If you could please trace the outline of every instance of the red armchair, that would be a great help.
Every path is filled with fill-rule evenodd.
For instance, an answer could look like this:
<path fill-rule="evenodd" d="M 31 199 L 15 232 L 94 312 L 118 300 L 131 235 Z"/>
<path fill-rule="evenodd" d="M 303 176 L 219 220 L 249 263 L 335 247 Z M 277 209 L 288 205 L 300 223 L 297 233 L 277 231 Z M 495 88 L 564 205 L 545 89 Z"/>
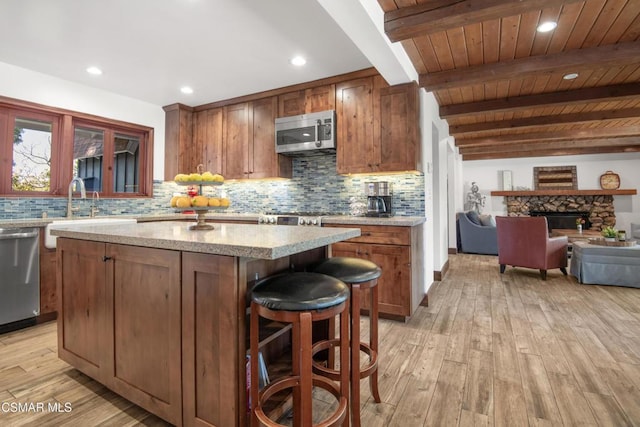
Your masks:
<path fill-rule="evenodd" d="M 566 276 L 568 241 L 566 236 L 549 238 L 547 220 L 544 216 L 532 217 L 496 217 L 499 262 L 500 266 L 500 273 L 504 273 L 506 265 L 511 265 L 515 267 L 522 267 L 539 269 L 543 280 L 546 280 L 546 274 L 549 269 L 559 268 Z"/>

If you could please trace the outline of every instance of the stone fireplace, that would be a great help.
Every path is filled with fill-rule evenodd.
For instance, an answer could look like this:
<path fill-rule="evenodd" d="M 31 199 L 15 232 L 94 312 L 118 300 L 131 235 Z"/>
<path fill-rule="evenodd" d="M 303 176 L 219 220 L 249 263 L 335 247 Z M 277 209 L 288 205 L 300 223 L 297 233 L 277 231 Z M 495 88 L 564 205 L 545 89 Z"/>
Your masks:
<path fill-rule="evenodd" d="M 517 196 L 506 196 L 507 211 L 509 216 L 538 215 L 544 215 L 549 212 L 548 221 L 554 216 L 554 222 L 559 217 L 566 217 L 572 219 L 558 220 L 556 228 L 576 228 L 575 220 L 578 215 L 585 217 L 586 221 L 585 229 L 599 231 L 605 226 L 615 226 L 616 221 L 612 195 L 545 195 Z"/>

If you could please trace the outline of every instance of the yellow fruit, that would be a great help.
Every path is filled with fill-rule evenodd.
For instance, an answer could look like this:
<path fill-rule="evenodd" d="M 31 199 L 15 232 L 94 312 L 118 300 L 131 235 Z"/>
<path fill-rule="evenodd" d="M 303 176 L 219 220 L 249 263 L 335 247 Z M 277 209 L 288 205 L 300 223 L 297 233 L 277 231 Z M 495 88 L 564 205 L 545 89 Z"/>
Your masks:
<path fill-rule="evenodd" d="M 185 174 L 178 174 L 174 177 L 174 181 L 179 182 L 187 181 L 189 180 L 189 176 Z"/>
<path fill-rule="evenodd" d="M 189 175 L 189 181 L 202 181 L 202 175 L 198 173 L 193 173 Z"/>
<path fill-rule="evenodd" d="M 220 206 L 224 207 L 228 207 L 230 204 L 230 200 L 227 198 L 221 198 L 220 201 Z"/>
<path fill-rule="evenodd" d="M 209 202 L 208 198 L 204 196 L 195 196 L 192 200 L 191 202 L 192 206 L 197 207 L 204 207 L 208 206 L 208 202 Z"/>
<path fill-rule="evenodd" d="M 179 196 L 176 202 L 176 207 L 180 208 L 184 208 L 191 207 L 191 201 L 189 197 L 187 196 Z"/>
<path fill-rule="evenodd" d="M 216 198 L 209 198 L 208 204 L 212 207 L 216 207 L 220 206 L 220 199 Z"/>
<path fill-rule="evenodd" d="M 202 174 L 202 181 L 213 181 L 216 179 L 214 179 L 215 177 L 211 172 L 207 171 Z"/>
<path fill-rule="evenodd" d="M 174 196 L 171 198 L 170 205 L 172 207 L 176 207 L 177 205 L 177 201 L 180 196 Z"/>
<path fill-rule="evenodd" d="M 219 182 L 223 182 L 224 181 L 224 177 L 222 175 L 218 174 L 214 174 L 213 177 L 213 181 Z"/>

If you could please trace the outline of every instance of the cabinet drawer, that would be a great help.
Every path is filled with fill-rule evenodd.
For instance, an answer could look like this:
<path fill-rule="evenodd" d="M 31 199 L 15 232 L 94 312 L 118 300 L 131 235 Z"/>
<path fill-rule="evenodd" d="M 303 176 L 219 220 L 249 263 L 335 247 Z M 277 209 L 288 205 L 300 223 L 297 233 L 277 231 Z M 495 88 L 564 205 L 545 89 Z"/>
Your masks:
<path fill-rule="evenodd" d="M 348 242 L 386 244 L 405 245 L 411 245 L 411 227 L 381 226 L 358 225 L 330 224 L 331 225 L 324 225 L 328 227 L 351 228 L 361 228 L 361 236 L 349 239 Z"/>

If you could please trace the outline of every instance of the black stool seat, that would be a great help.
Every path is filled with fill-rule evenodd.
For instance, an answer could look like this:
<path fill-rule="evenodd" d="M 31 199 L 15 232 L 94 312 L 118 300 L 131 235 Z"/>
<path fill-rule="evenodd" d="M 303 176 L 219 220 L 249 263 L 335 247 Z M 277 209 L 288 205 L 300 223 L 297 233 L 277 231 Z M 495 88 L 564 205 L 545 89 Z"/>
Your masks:
<path fill-rule="evenodd" d="M 257 283 L 252 291 L 252 300 L 256 303 L 271 310 L 302 311 L 320 310 L 337 305 L 347 300 L 349 296 L 349 288 L 339 279 L 324 274 L 305 272 L 297 272 L 281 274 L 267 278 Z"/>
<path fill-rule="evenodd" d="M 343 352 L 340 356 L 341 369 L 337 384 L 330 379 L 313 373 L 313 322 L 334 320 L 339 314 L 340 320 L 340 345 L 344 348 L 348 348 L 349 325 L 347 304 L 350 294 L 349 287 L 339 279 L 318 273 L 304 272 L 295 272 L 282 274 L 266 278 L 256 284 L 252 291 L 250 326 L 250 377 L 258 379 L 259 342 L 259 318 L 263 318 L 291 324 L 291 336 L 292 358 L 290 375 L 284 375 L 267 385 L 261 391 L 257 380 L 250 381 L 251 427 L 265 426 L 272 427 L 282 426 L 265 413 L 266 403 L 275 395 L 287 389 L 293 390 L 293 425 L 297 427 L 333 427 L 348 425 L 349 403 L 349 352 Z M 313 387 L 320 387 L 334 396 L 337 403 L 336 409 L 323 420 L 313 424 Z"/>
<path fill-rule="evenodd" d="M 348 257 L 332 257 L 321 262 L 313 268 L 314 272 L 328 275 L 339 279 L 349 284 L 369 282 L 380 277 L 382 270 L 374 263 L 364 259 Z"/>
<path fill-rule="evenodd" d="M 349 304 L 350 320 L 351 324 L 349 349 L 344 348 L 342 343 L 335 339 L 322 340 L 313 345 L 313 355 L 320 351 L 330 350 L 326 366 L 315 361 L 313 363 L 314 370 L 331 379 L 338 379 L 340 374 L 334 367 L 334 349 L 339 347 L 342 353 L 349 351 L 351 360 L 350 365 L 351 376 L 350 383 L 351 391 L 350 396 L 352 423 L 352 427 L 360 427 L 360 379 L 369 377 L 370 388 L 375 402 L 380 403 L 381 399 L 378 388 L 378 289 L 377 282 L 383 271 L 378 265 L 366 259 L 349 257 L 334 257 L 322 261 L 312 268 L 313 272 L 329 275 L 345 282 L 351 290 L 351 296 Z M 361 292 L 369 290 L 369 343 L 360 341 L 360 326 Z M 360 352 L 364 352 L 370 357 L 367 366 L 362 366 L 360 362 Z M 330 322 L 330 337 L 335 335 L 335 322 Z"/>

